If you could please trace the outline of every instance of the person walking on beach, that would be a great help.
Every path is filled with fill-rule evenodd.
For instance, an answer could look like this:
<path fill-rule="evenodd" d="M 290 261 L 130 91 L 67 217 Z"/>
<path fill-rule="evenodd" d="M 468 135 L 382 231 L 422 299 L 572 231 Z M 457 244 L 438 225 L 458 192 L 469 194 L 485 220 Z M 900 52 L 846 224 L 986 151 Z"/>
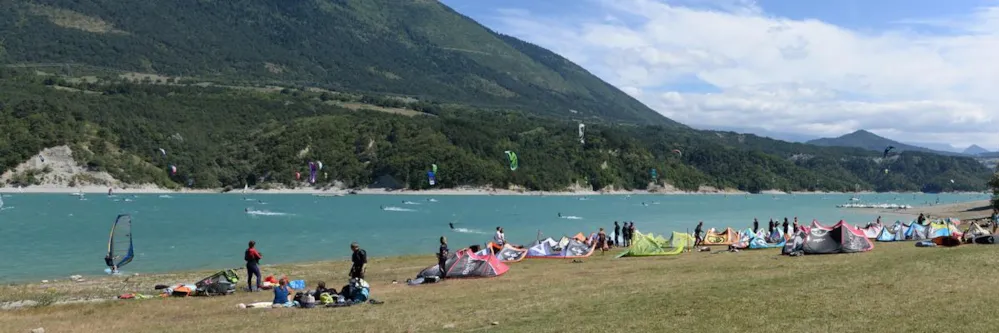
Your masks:
<path fill-rule="evenodd" d="M 361 249 L 357 242 L 352 242 L 350 246 L 352 253 L 352 264 L 351 268 L 349 272 L 349 277 L 352 278 L 364 279 L 364 275 L 367 267 L 367 255 L 365 250 Z"/>
<path fill-rule="evenodd" d="M 446 237 L 442 236 L 440 238 L 440 245 L 438 253 L 437 251 L 438 264 L 440 271 L 440 278 L 444 279 L 446 276 L 446 267 L 445 267 L 447 259 L 449 255 L 449 250 Z"/>
<path fill-rule="evenodd" d="M 703 241 L 702 235 L 703 221 L 699 221 L 694 231 L 694 233 L 695 241 L 694 246 L 700 246 Z"/>
<path fill-rule="evenodd" d="M 616 247 L 620 246 L 619 239 L 621 236 L 621 228 L 617 220 L 614 223 L 613 235 L 614 245 Z"/>
<path fill-rule="evenodd" d="M 759 228 L 759 223 L 757 218 L 754 218 L 753 223 L 753 232 L 756 234 L 758 232 Z"/>
<path fill-rule="evenodd" d="M 262 258 L 262 254 L 255 249 L 255 241 L 250 240 L 248 244 L 248 248 L 246 249 L 244 258 L 246 262 L 248 291 L 260 290 L 262 282 L 261 277 L 261 272 L 259 266 L 259 262 Z M 256 288 L 254 288 L 253 279 L 256 275 Z"/>

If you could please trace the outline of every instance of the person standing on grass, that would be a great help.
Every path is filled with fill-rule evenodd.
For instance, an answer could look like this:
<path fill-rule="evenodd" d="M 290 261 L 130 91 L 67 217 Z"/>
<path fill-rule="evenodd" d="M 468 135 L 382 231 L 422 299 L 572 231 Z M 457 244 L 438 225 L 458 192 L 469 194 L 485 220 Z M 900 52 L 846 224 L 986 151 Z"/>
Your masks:
<path fill-rule="evenodd" d="M 597 241 L 602 251 L 602 255 L 608 250 L 607 241 L 607 236 L 603 228 L 599 228 L 599 231 L 597 237 Z"/>
<path fill-rule="evenodd" d="M 367 267 L 367 255 L 365 250 L 361 249 L 357 242 L 352 242 L 350 246 L 352 252 L 352 265 L 349 273 L 349 277 L 352 278 L 364 279 L 365 272 Z"/>
<path fill-rule="evenodd" d="M 757 218 L 754 218 L 753 223 L 753 232 L 756 234 L 758 232 L 759 228 L 759 223 Z"/>
<path fill-rule="evenodd" d="M 631 244 L 633 239 L 636 232 L 636 227 L 634 221 L 632 222 L 630 222 L 629 230 L 630 244 Z"/>
<path fill-rule="evenodd" d="M 442 236 L 440 239 L 440 245 L 439 250 L 437 254 L 438 261 L 438 265 L 440 270 L 440 278 L 444 279 L 446 276 L 446 262 L 449 255 L 449 250 L 446 237 Z"/>
<path fill-rule="evenodd" d="M 262 284 L 261 277 L 261 272 L 259 266 L 259 262 L 262 258 L 262 254 L 255 249 L 255 241 L 250 240 L 248 244 L 248 248 L 246 249 L 244 258 L 246 262 L 248 290 L 251 291 L 259 290 Z M 256 277 L 256 290 L 252 282 L 255 275 Z"/>
<path fill-rule="evenodd" d="M 787 235 L 790 234 L 789 227 L 789 222 L 787 218 L 788 217 L 785 217 L 782 224 L 782 228 L 783 232 Z"/>
<path fill-rule="evenodd" d="M 621 228 L 617 220 L 614 223 L 614 230 L 613 228 L 614 233 L 613 237 L 614 242 L 614 246 L 618 247 L 619 245 L 620 247 L 619 239 L 621 236 Z"/>
<path fill-rule="evenodd" d="M 703 221 L 699 221 L 694 231 L 694 233 L 695 241 L 694 246 L 698 246 L 702 244 L 703 240 L 702 235 L 701 237 L 703 225 Z"/>
<path fill-rule="evenodd" d="M 624 246 L 626 247 L 630 247 L 631 245 L 631 241 L 632 237 L 630 225 L 627 221 L 623 225 Z"/>
<path fill-rule="evenodd" d="M 797 217 L 794 217 L 793 226 L 792 230 L 794 231 L 792 232 L 797 232 L 799 228 L 799 225 Z"/>
<path fill-rule="evenodd" d="M 769 221 L 768 230 L 768 234 L 769 236 L 774 233 L 775 223 L 772 217 Z"/>

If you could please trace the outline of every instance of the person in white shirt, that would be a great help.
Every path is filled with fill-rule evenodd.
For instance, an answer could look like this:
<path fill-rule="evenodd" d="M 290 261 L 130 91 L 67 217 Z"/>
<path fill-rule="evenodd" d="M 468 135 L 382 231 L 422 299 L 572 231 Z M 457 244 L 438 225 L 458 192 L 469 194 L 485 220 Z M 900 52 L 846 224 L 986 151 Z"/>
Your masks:
<path fill-rule="evenodd" d="M 494 242 L 497 246 L 501 247 L 505 244 L 506 244 L 505 236 L 501 227 L 497 227 L 496 229 L 496 233 L 494 237 Z"/>

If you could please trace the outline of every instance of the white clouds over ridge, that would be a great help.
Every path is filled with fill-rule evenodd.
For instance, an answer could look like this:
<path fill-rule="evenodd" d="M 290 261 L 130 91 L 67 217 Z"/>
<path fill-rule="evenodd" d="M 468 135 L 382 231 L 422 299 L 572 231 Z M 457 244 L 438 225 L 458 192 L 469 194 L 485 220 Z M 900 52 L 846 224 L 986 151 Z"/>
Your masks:
<path fill-rule="evenodd" d="M 957 145 L 979 144 L 996 148 L 998 141 L 998 111 L 1000 83 L 998 8 L 984 8 L 965 17 L 937 18 L 917 18 L 899 23 L 899 29 L 867 34 L 815 20 L 794 20 L 769 16 L 747 1 L 717 1 L 714 10 L 673 6 L 656 0 L 589 0 L 598 10 L 583 14 L 550 14 L 505 10 L 495 20 L 497 30 L 539 44 L 570 59 L 676 121 L 698 125 L 752 127 L 819 136 L 836 136 L 861 128 L 908 142 L 942 142 Z M 933 34 L 910 29 L 916 25 L 934 26 L 939 31 Z"/>

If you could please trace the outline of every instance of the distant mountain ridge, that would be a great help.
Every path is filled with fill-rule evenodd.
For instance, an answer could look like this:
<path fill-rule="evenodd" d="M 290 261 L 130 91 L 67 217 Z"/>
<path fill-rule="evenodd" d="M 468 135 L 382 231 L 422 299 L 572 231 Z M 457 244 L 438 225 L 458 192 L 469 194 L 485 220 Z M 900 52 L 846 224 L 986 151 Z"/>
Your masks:
<path fill-rule="evenodd" d="M 948 156 L 966 156 L 961 153 L 936 150 L 907 144 L 879 136 L 875 134 L 862 129 L 857 131 L 834 138 L 822 138 L 808 141 L 805 143 L 820 146 L 853 147 L 876 151 L 882 151 L 889 146 L 893 146 L 895 151 L 899 152 L 906 151 L 913 151 L 931 153 Z"/>
<path fill-rule="evenodd" d="M 963 151 L 962 153 L 969 155 L 979 155 L 985 153 L 989 153 L 989 151 L 977 145 L 973 144 L 964 150 Z"/>
<path fill-rule="evenodd" d="M 560 55 L 530 43 L 497 33 L 435 0 L 202 1 L 20 0 L 0 2 L 0 65 L 64 68 L 75 66 L 115 72 L 133 72 L 183 78 L 192 82 L 211 81 L 235 85 L 252 84 L 308 86 L 341 92 L 365 94 L 388 94 L 428 101 L 468 105 L 484 109 L 511 109 L 566 119 L 680 127 L 687 127 L 672 121 Z"/>

